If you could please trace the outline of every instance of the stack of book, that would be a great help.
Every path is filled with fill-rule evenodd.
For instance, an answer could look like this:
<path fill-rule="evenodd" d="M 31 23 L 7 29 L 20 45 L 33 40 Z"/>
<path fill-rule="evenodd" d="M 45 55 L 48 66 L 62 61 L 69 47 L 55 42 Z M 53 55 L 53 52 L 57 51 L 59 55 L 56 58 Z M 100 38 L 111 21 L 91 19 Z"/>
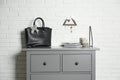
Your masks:
<path fill-rule="evenodd" d="M 82 45 L 79 43 L 64 43 L 60 46 L 64 47 L 69 48 L 82 48 Z"/>

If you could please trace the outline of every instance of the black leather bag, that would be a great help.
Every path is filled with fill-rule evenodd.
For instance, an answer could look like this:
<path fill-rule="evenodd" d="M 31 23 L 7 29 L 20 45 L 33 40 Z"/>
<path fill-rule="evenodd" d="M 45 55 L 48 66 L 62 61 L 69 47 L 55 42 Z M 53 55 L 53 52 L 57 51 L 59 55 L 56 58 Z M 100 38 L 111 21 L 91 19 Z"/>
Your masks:
<path fill-rule="evenodd" d="M 29 48 L 43 47 L 50 47 L 51 45 L 51 39 L 52 29 L 48 27 L 45 27 L 45 24 L 43 19 L 39 17 L 38 17 L 34 20 L 33 25 L 32 27 L 29 27 L 25 29 L 26 43 L 26 47 Z M 37 27 L 36 24 L 36 20 L 38 20 L 39 18 L 42 22 L 42 27 Z"/>

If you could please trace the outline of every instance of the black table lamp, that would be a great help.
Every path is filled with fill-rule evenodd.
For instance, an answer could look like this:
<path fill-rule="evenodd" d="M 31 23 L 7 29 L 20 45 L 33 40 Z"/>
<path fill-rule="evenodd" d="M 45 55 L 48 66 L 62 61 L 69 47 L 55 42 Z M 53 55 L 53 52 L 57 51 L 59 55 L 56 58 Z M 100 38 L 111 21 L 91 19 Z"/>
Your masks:
<path fill-rule="evenodd" d="M 63 26 L 70 26 L 70 31 L 72 34 L 72 30 L 73 26 L 77 26 L 77 25 L 74 19 L 72 18 L 69 18 L 65 19 L 65 20 L 63 24 Z"/>

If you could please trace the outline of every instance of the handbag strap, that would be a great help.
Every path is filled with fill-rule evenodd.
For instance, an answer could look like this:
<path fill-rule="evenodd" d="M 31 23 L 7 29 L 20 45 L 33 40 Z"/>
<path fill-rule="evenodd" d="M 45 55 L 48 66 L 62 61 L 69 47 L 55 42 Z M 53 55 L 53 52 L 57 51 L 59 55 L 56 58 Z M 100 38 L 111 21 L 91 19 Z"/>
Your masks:
<path fill-rule="evenodd" d="M 33 26 L 35 26 L 35 23 L 39 18 L 42 22 L 42 28 L 46 27 L 45 26 L 44 20 L 40 17 L 39 17 L 35 18 L 35 19 L 33 23 Z"/>

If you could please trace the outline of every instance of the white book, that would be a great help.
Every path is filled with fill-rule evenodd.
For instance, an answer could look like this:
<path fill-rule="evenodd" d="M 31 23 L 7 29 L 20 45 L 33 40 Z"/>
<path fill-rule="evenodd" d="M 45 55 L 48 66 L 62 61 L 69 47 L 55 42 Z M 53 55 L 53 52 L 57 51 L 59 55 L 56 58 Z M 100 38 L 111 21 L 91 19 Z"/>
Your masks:
<path fill-rule="evenodd" d="M 79 43 L 63 43 L 62 46 L 68 48 L 81 48 L 83 46 Z"/>

